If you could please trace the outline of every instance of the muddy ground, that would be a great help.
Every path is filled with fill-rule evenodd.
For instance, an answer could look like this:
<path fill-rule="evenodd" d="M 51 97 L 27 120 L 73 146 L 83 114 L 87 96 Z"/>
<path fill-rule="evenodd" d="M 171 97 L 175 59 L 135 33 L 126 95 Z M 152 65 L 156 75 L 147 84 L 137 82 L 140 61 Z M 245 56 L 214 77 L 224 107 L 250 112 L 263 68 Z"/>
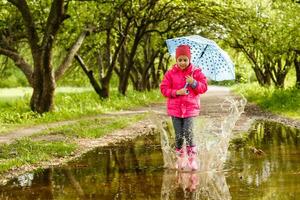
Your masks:
<path fill-rule="evenodd" d="M 76 139 L 75 141 L 79 147 L 72 155 L 62 158 L 53 159 L 53 160 L 45 162 L 41 162 L 33 165 L 29 165 L 14 169 L 4 174 L 0 174 L 0 184 L 5 184 L 10 179 L 26 172 L 29 171 L 40 168 L 46 168 L 58 165 L 62 165 L 69 161 L 77 158 L 81 156 L 85 153 L 97 147 L 108 146 L 120 142 L 133 139 L 140 135 L 150 133 L 156 131 L 158 123 L 169 118 L 166 114 L 165 105 L 164 103 L 161 104 L 153 104 L 143 108 L 137 108 L 133 110 L 125 111 L 114 113 L 108 113 L 105 115 L 129 115 L 141 113 L 151 113 L 149 119 L 133 124 L 125 129 L 119 130 L 98 139 Z M 228 88 L 224 87 L 210 86 L 208 92 L 201 97 L 201 115 L 217 122 L 221 120 L 227 115 L 230 104 L 227 100 L 234 99 L 237 101 L 241 100 L 242 98 L 232 94 Z M 244 111 L 237 122 L 233 132 L 236 133 L 245 132 L 249 130 L 253 122 L 258 119 L 265 119 L 282 123 L 286 125 L 300 129 L 300 121 L 287 118 L 262 111 L 259 107 L 253 104 L 247 103 Z M 32 135 L 40 131 L 50 127 L 54 127 L 78 122 L 75 120 L 73 121 L 68 121 L 55 123 L 22 129 L 0 136 L 0 143 L 9 143 L 19 138 Z M 59 138 L 51 136 L 43 136 L 41 137 L 37 137 L 36 140 L 62 140 L 65 138 Z M 100 116 L 89 117 L 92 118 L 96 118 Z"/>

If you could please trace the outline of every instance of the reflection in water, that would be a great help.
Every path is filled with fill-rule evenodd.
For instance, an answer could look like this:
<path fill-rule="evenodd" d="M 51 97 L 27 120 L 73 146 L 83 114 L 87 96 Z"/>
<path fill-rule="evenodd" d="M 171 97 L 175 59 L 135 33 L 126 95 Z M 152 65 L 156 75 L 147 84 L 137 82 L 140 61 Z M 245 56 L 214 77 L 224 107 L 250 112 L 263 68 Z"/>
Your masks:
<path fill-rule="evenodd" d="M 123 144 L 119 144 L 113 147 L 101 148 L 88 153 L 78 160 L 70 163 L 68 166 L 58 167 L 52 172 L 52 170 L 46 170 L 42 173 L 34 173 L 33 179 L 31 185 L 25 186 L 20 183 L 18 179 L 13 180 L 3 187 L 0 187 L 0 199 L 52 199 L 68 199 L 99 199 L 103 200 L 120 199 L 160 199 L 160 194 L 159 192 L 161 187 L 163 166 L 161 150 L 159 145 L 159 137 L 152 135 L 145 137 L 141 137 L 137 140 Z"/>
<path fill-rule="evenodd" d="M 17 178 L 19 183 L 18 184 L 23 187 L 26 186 L 30 186 L 32 185 L 32 181 L 34 177 L 34 174 L 32 173 L 26 173 L 22 175 L 21 175 Z"/>
<path fill-rule="evenodd" d="M 54 199 L 53 192 L 54 194 L 53 177 L 53 170 L 50 168 L 45 170 L 44 169 L 43 173 L 38 172 L 34 173 L 27 173 L 23 175 L 22 175 L 8 183 L 6 186 L 0 187 L 0 199 L 6 200 L 25 199 L 45 199 L 49 200 Z"/>
<path fill-rule="evenodd" d="M 235 167 L 230 172 L 227 179 L 231 186 L 230 192 L 234 196 L 240 199 L 268 199 L 300 199 L 300 156 L 300 130 L 290 127 L 286 127 L 281 124 L 273 122 L 261 121 L 254 125 L 253 129 L 250 133 L 248 140 L 248 144 L 250 148 L 262 149 L 265 153 L 262 155 L 255 154 L 247 148 L 236 151 L 231 151 L 229 158 L 226 164 L 229 167 Z"/>
<path fill-rule="evenodd" d="M 183 172 L 171 170 L 164 170 L 163 180 L 161 194 L 161 200 L 182 199 L 195 200 L 206 199 L 227 200 L 231 198 L 224 174 L 221 172 L 192 173 L 187 172 Z"/>
<path fill-rule="evenodd" d="M 64 175 L 66 176 L 74 190 L 77 194 L 77 196 L 81 199 L 85 199 L 86 197 L 86 195 L 85 195 L 83 190 L 79 182 L 78 182 L 69 168 L 67 168 L 62 170 Z"/>

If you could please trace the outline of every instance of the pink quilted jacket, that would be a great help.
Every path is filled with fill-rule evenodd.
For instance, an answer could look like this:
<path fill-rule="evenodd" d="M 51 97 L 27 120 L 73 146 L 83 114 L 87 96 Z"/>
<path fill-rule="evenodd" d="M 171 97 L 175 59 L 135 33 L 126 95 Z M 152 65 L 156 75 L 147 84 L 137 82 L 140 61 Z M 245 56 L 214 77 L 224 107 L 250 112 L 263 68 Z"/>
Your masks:
<path fill-rule="evenodd" d="M 162 81 L 160 86 L 161 92 L 164 96 L 168 98 L 167 103 L 167 109 L 168 115 L 183 118 L 195 116 L 199 115 L 200 109 L 200 94 L 207 92 L 207 81 L 205 75 L 202 73 L 200 68 L 196 68 L 191 64 L 184 70 L 180 69 L 176 63 L 171 69 L 167 71 Z M 187 95 L 176 95 L 176 91 L 183 88 L 186 83 L 186 75 L 192 75 L 194 79 L 198 82 L 193 89 L 190 85 L 186 88 L 190 91 Z"/>

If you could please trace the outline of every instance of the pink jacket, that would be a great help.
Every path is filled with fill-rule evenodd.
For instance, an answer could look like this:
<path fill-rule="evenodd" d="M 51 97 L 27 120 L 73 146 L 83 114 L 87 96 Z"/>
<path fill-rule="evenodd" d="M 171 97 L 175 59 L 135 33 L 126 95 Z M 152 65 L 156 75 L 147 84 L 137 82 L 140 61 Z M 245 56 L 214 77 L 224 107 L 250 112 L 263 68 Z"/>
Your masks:
<path fill-rule="evenodd" d="M 196 68 L 191 64 L 184 70 L 180 69 L 176 63 L 171 69 L 167 71 L 162 81 L 160 86 L 161 92 L 164 96 L 168 98 L 167 103 L 167 109 L 168 115 L 182 118 L 191 117 L 199 115 L 200 109 L 200 94 L 207 92 L 207 81 L 205 75 L 202 73 L 200 68 Z M 190 92 L 186 95 L 176 95 L 176 91 L 183 88 L 186 83 L 186 75 L 192 75 L 194 79 L 197 83 L 195 88 L 193 88 L 189 85 L 187 88 Z"/>

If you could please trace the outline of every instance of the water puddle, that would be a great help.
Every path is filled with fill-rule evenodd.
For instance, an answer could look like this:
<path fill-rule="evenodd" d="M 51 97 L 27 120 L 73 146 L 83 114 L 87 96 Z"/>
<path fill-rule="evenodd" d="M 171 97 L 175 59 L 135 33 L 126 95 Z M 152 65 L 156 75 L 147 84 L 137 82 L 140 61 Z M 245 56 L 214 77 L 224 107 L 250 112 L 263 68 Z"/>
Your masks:
<path fill-rule="evenodd" d="M 117 144 L 110 147 L 100 148 L 86 154 L 78 160 L 70 163 L 66 166 L 51 168 L 43 171 L 25 174 L 11 181 L 5 186 L 0 187 L 0 199 L 99 199 L 103 200 L 122 199 L 140 199 L 175 200 L 192 199 L 196 200 L 205 199 L 248 199 L 300 199 L 300 130 L 292 129 L 276 123 L 261 121 L 254 125 L 254 130 L 250 132 L 247 147 L 230 150 L 222 170 L 202 170 L 198 172 L 179 172 L 175 170 L 165 168 L 164 157 L 161 147 L 161 139 L 159 135 L 151 135 L 140 137 L 131 142 Z"/>
<path fill-rule="evenodd" d="M 260 121 L 255 124 L 254 130 L 250 132 L 249 139 L 247 143 L 249 148 L 240 149 L 235 151 L 231 151 L 225 166 L 226 168 L 230 169 L 226 176 L 227 183 L 230 187 L 230 192 L 233 198 L 236 199 L 300 199 L 300 130 L 293 128 L 287 127 L 275 122 Z"/>

